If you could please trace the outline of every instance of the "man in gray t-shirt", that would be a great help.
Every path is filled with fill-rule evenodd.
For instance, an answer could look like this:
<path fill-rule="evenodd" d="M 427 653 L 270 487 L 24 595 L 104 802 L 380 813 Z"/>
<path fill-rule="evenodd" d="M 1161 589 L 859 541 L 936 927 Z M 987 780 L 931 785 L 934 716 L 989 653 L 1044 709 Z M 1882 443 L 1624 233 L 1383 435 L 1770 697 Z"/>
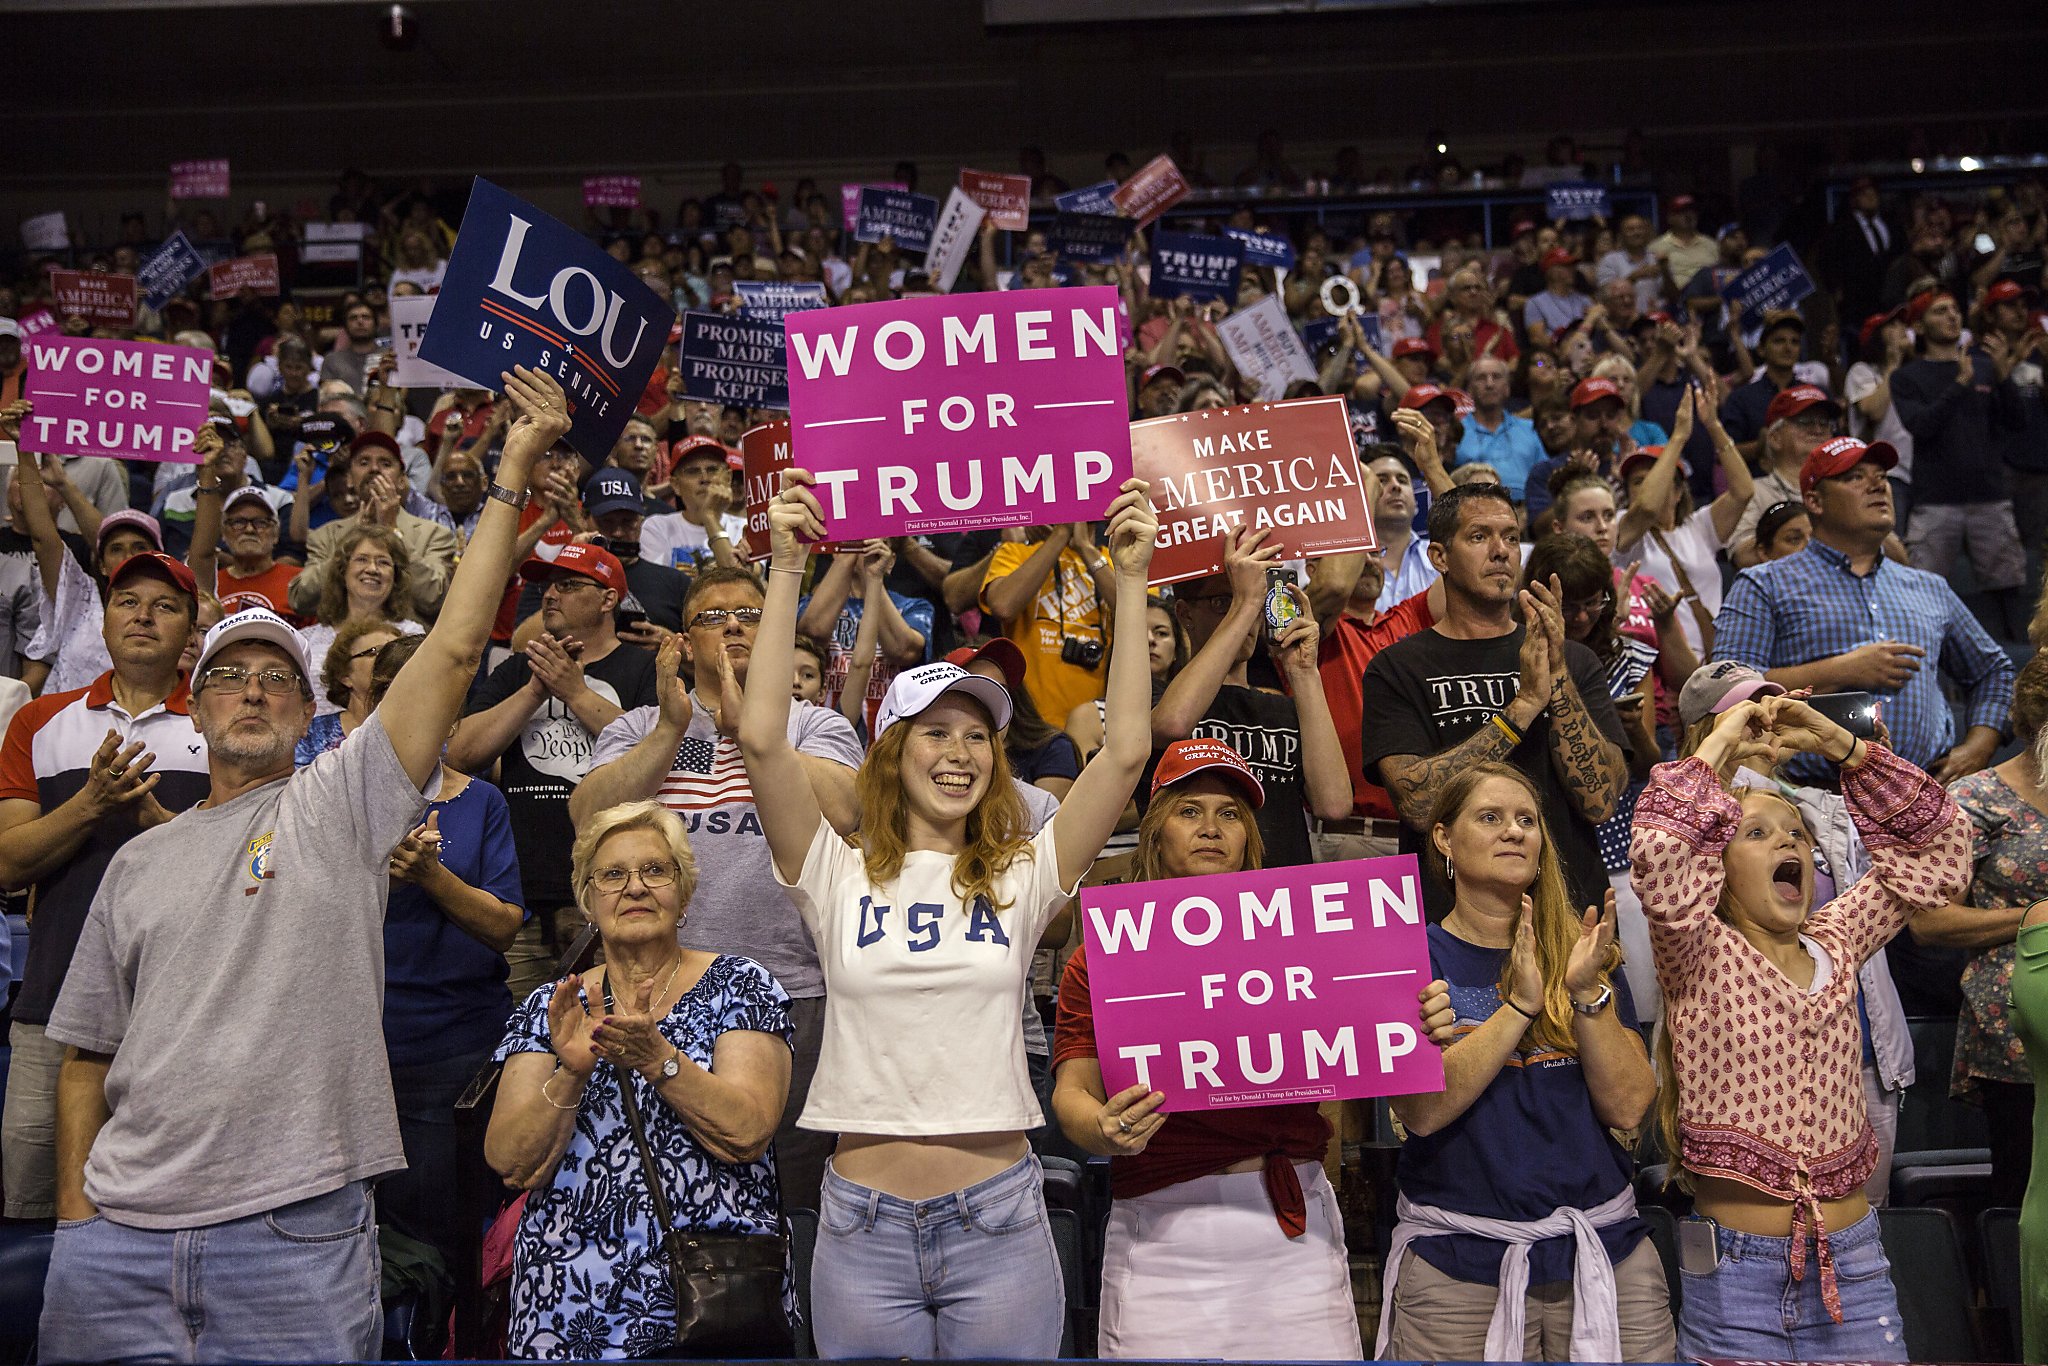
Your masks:
<path fill-rule="evenodd" d="M 833 1136 L 794 1127 L 807 1096 L 822 1039 L 824 985 L 813 943 L 786 893 L 777 884 L 736 737 L 739 703 L 762 601 L 761 587 L 748 571 L 715 567 L 695 579 L 684 606 L 685 632 L 664 648 L 655 665 L 661 705 L 628 710 L 598 736 L 590 771 L 571 798 L 570 815 L 579 826 L 595 813 L 622 802 L 656 799 L 684 819 L 700 876 L 678 937 L 687 948 L 743 954 L 767 967 L 791 998 L 794 1055 L 789 1097 L 773 1146 L 784 1208 L 814 1208 Z M 857 827 L 854 779 L 864 751 L 850 723 L 838 713 L 810 704 L 791 707 L 788 733 L 828 819 L 845 832 Z M 686 692 L 676 674 L 685 654 L 695 666 L 696 687 Z"/>
<path fill-rule="evenodd" d="M 519 505 L 534 459 L 568 429 L 567 404 L 554 380 L 523 370 L 506 377 L 507 397 L 522 414 L 506 438 L 499 479 L 447 594 L 441 618 L 387 689 L 384 705 L 337 750 L 296 771 L 292 754 L 313 716 L 312 671 L 299 633 L 261 607 L 234 613 L 210 631 L 193 671 L 191 721 L 208 746 L 207 800 L 127 842 L 103 875 L 46 1034 L 68 1048 L 58 1081 L 56 1203 L 60 1221 L 45 1286 L 39 1345 L 44 1359 L 357 1360 L 377 1356 L 383 1334 L 371 1180 L 405 1165 L 382 1036 L 383 932 L 390 856 L 437 788 L 441 756 L 509 573 Z"/>

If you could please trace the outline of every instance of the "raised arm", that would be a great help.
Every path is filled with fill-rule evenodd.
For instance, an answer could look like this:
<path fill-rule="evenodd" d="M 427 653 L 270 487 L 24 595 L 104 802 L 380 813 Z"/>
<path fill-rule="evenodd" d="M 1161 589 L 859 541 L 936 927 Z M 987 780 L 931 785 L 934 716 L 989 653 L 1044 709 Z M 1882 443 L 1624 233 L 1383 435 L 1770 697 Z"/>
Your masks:
<path fill-rule="evenodd" d="M 1050 527 L 1047 535 L 1017 567 L 1009 573 L 982 585 L 980 598 L 997 618 L 1007 624 L 1021 617 L 1038 595 L 1048 577 L 1052 575 L 1073 533 L 1069 524 Z"/>
<path fill-rule="evenodd" d="M 771 549 L 762 619 L 756 634 L 741 711 L 739 742 L 765 835 L 778 873 L 787 883 L 797 880 L 821 818 L 821 809 L 788 736 L 798 595 L 811 544 L 825 537 L 824 519 L 807 470 L 792 468 L 784 471 L 783 488 L 768 508 Z"/>
<path fill-rule="evenodd" d="M 1690 437 L 1700 396 L 1696 389 L 1689 387 L 1679 403 L 1670 435 L 1634 497 L 1623 510 L 1616 528 L 1616 546 L 1625 553 L 1633 549 L 1655 526 L 1662 509 L 1666 506 L 1677 479 L 1681 454 Z"/>
<path fill-rule="evenodd" d="M 1295 702 L 1302 757 L 1304 787 L 1310 816 L 1327 821 L 1343 820 L 1352 813 L 1354 796 L 1347 762 L 1326 697 L 1319 665 L 1319 632 L 1316 616 L 1304 590 L 1290 584 L 1287 590 L 1300 608 L 1300 614 L 1286 625 L 1270 647 L 1275 664 Z"/>
<path fill-rule="evenodd" d="M 1717 406 L 1701 400 L 1696 406 L 1699 420 L 1711 438 L 1719 465 L 1725 477 L 1727 488 L 1711 503 L 1712 519 L 1717 539 L 1725 545 L 1733 533 L 1744 512 L 1753 502 L 1755 486 L 1748 464 L 1736 444 L 1722 426 Z M 1684 442 L 1673 442 L 1681 451 Z"/>
<path fill-rule="evenodd" d="M 496 608 L 512 571 L 511 552 L 517 536 L 518 511 L 494 497 L 487 501 L 434 625 L 419 648 L 391 684 L 380 714 L 395 751 L 411 779 L 424 790 L 437 773 L 442 749 L 484 653 Z M 495 480 L 499 485 L 520 491 L 526 487 L 533 463 L 570 427 L 568 407 L 560 386 L 548 375 L 522 367 L 504 375 L 506 398 L 521 414 L 508 435 Z"/>
<path fill-rule="evenodd" d="M 1700 950 L 1698 932 L 1712 921 L 1725 880 L 1722 856 L 1740 818 L 1741 805 L 1725 788 L 1723 779 L 1751 757 L 1768 763 L 1767 713 L 1759 703 L 1745 702 L 1725 712 L 1693 757 L 1657 766 L 1636 807 L 1631 846 L 1632 880 L 1647 918 L 1658 959 L 1682 970 Z"/>
<path fill-rule="evenodd" d="M 63 559 L 68 552 L 62 541 L 55 519 L 48 505 L 40 455 L 20 449 L 16 477 L 22 480 L 21 497 L 23 529 L 30 539 L 46 601 L 54 603 L 57 598 Z M 16 440 L 14 428 L 21 418 L 28 415 L 31 407 L 25 400 L 11 405 L 0 421 L 0 436 Z"/>
<path fill-rule="evenodd" d="M 1147 576 L 1159 527 L 1144 480 L 1127 479 L 1109 509 L 1108 542 L 1117 585 L 1105 697 L 1108 718 L 1106 742 L 1076 780 L 1053 818 L 1061 887 L 1072 887 L 1085 874 L 1116 827 L 1152 751 L 1146 722 L 1150 709 L 1150 676 L 1146 618 Z"/>
<path fill-rule="evenodd" d="M 217 566 L 222 528 L 225 491 L 225 445 L 209 422 L 200 427 L 195 437 L 195 451 L 203 457 L 195 487 L 195 514 L 187 561 L 202 592 L 217 593 Z"/>
<path fill-rule="evenodd" d="M 1205 714 L 1235 663 L 1246 636 L 1258 629 L 1268 568 L 1279 564 L 1278 544 L 1268 544 L 1265 530 L 1246 533 L 1234 527 L 1226 531 L 1223 538 L 1223 564 L 1231 586 L 1231 600 L 1227 613 L 1201 648 L 1174 677 L 1150 713 L 1151 742 L 1158 747 L 1192 735 L 1194 726 Z"/>
<path fill-rule="evenodd" d="M 1535 582 L 1523 593 L 1522 602 L 1531 634 L 1542 633 L 1549 655 L 1552 689 L 1547 708 L 1551 717 L 1547 745 L 1552 766 L 1581 817 L 1595 824 L 1613 815 L 1628 784 L 1626 754 L 1598 727 L 1572 675 L 1566 655 L 1561 609 L 1561 586 L 1554 576 L 1549 584 Z"/>

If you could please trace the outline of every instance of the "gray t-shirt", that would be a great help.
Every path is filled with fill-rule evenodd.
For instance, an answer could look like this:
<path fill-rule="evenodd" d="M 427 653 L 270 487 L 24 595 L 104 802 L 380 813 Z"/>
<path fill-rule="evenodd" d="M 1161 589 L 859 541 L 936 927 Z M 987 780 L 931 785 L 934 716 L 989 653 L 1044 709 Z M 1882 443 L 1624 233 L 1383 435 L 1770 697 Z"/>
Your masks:
<path fill-rule="evenodd" d="M 194 808 L 128 842 L 110 862 L 46 1031 L 53 1041 L 114 1056 L 105 1091 L 112 1115 L 94 1143 L 85 1168 L 85 1193 L 113 1222 L 154 1229 L 202 1227 L 263 1212 L 405 1166 L 381 1026 L 389 852 L 422 816 L 428 798 L 413 786 L 375 713 L 338 748 L 292 775 L 212 808 Z"/>
<path fill-rule="evenodd" d="M 683 819 L 696 858 L 699 880 L 678 936 L 684 948 L 743 955 L 765 966 L 791 998 L 823 997 L 824 982 L 814 945 L 786 892 L 777 883 L 737 740 L 719 734 L 701 698 L 695 694 L 691 723 L 668 773 L 652 796 Z M 792 703 L 787 731 L 791 745 L 800 753 L 859 768 L 864 752 L 850 723 L 837 712 L 811 704 Z M 648 735 L 659 718 L 657 706 L 629 709 L 599 734 L 591 761 L 592 769 L 619 758 Z"/>

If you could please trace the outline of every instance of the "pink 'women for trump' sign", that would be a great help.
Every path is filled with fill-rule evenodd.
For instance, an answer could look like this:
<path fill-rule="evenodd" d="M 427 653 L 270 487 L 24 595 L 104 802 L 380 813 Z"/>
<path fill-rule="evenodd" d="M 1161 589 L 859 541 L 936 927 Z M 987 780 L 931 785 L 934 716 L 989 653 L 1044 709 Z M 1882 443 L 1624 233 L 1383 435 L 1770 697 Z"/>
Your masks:
<path fill-rule="evenodd" d="M 193 448 L 196 430 L 208 418 L 214 356 L 199 348 L 49 335 L 31 338 L 23 345 L 27 366 L 24 396 L 33 402 L 33 412 L 21 423 L 20 446 L 38 454 L 102 456 L 165 462 L 199 463 Z"/>
<path fill-rule="evenodd" d="M 1141 1082 L 1165 1094 L 1164 1111 L 1215 1109 L 1441 1091 L 1444 1084 L 1441 1052 L 1421 1032 L 1418 995 L 1431 978 L 1416 858 L 1404 856 L 1083 889 L 1081 897 L 1098 1057 L 1108 1095 Z"/>
<path fill-rule="evenodd" d="M 843 540 L 1000 526 L 1028 526 L 1098 519 L 1131 470 L 1118 293 L 1112 286 L 922 297 L 793 313 L 786 318 L 789 397 L 795 463 L 814 474 L 830 537 Z"/>

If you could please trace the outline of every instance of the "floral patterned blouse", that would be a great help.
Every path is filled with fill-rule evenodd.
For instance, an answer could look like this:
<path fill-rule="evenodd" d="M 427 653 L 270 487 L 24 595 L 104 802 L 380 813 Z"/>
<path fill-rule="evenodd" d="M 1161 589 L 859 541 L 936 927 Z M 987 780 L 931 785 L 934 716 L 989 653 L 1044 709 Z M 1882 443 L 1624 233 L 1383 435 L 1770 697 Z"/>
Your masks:
<path fill-rule="evenodd" d="M 553 1360 L 623 1359 L 656 1355 L 673 1346 L 675 1300 L 638 1154 L 620 1099 L 618 1070 L 600 1064 L 585 1086 L 573 1135 L 548 1187 L 530 1194 L 516 1232 L 507 1351 L 514 1358 Z M 629 1074 L 677 1227 L 743 1235 L 777 1233 L 781 1223 L 773 1155 L 740 1166 L 719 1161 L 700 1147 L 684 1121 L 636 1072 Z M 787 995 L 764 968 L 743 956 L 718 956 L 658 1026 L 660 1033 L 700 1066 L 711 1067 L 718 1036 L 731 1029 L 792 1037 Z M 552 1050 L 547 1012 L 553 982 L 534 990 L 514 1012 L 496 1056 Z M 785 1281 L 785 1309 L 794 1309 L 793 1293 Z"/>
<path fill-rule="evenodd" d="M 1986 769 L 1956 782 L 1950 789 L 1951 797 L 1973 824 L 1972 877 L 1966 904 L 1979 907 L 2004 907 L 2029 904 L 2048 895 L 2048 819 L 1992 770 Z M 1981 1104 L 1979 1081 L 2032 1084 L 2021 1043 L 2011 1026 L 2008 1003 L 2015 960 L 2013 942 L 1973 954 L 1962 975 L 1963 996 L 1951 1080 L 1951 1096 Z"/>

